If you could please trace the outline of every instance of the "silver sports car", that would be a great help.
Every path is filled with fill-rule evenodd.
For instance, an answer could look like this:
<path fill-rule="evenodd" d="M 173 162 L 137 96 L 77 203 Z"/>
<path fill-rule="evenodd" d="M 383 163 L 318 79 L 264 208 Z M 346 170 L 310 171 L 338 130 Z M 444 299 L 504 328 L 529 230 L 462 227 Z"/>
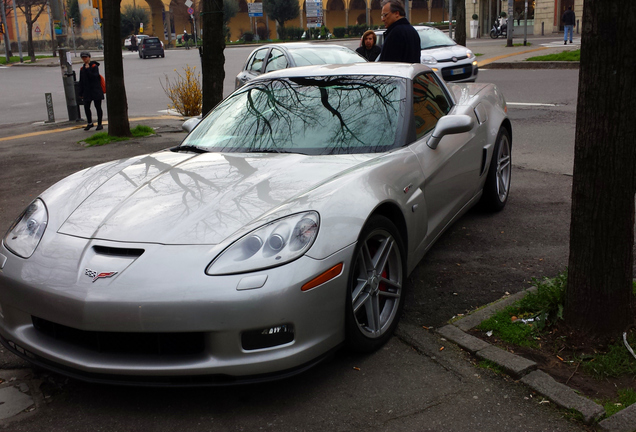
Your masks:
<path fill-rule="evenodd" d="M 407 276 L 446 228 L 477 202 L 493 212 L 505 207 L 510 187 L 512 134 L 504 98 L 493 84 L 445 84 L 425 65 L 366 63 L 340 66 L 328 65 L 286 69 L 255 78 L 227 98 L 197 124 L 179 146 L 152 154 L 106 163 L 75 173 L 44 192 L 29 205 L 9 229 L 0 246 L 0 340 L 12 352 L 46 368 L 89 381 L 150 384 L 223 384 L 276 378 L 304 370 L 343 344 L 354 351 L 371 352 L 386 342 L 396 326 L 404 303 Z"/>

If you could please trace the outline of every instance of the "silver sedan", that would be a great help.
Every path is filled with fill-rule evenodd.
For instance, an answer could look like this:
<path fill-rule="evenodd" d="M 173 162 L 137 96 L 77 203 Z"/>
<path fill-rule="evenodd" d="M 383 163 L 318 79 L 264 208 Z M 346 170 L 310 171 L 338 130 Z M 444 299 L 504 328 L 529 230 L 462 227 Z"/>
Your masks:
<path fill-rule="evenodd" d="M 271 379 L 303 371 L 343 344 L 353 351 L 370 352 L 379 348 L 392 336 L 404 304 L 407 277 L 445 229 L 476 203 L 494 212 L 505 207 L 510 187 L 512 130 L 503 96 L 493 84 L 445 84 L 425 65 L 367 63 L 341 66 L 328 65 L 287 69 L 257 77 L 228 97 L 196 125 L 180 145 L 161 152 L 106 163 L 75 173 L 42 193 L 17 218 L 0 245 L 0 341 L 12 352 L 44 367 L 89 381 L 146 384 L 221 384 Z"/>

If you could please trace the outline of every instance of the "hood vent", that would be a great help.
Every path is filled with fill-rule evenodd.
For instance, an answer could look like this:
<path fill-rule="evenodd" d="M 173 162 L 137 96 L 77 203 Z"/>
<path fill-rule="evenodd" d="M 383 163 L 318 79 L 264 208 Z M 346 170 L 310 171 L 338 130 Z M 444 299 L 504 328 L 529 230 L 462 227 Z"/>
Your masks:
<path fill-rule="evenodd" d="M 99 255 L 103 255 L 121 257 L 129 257 L 136 258 L 140 256 L 144 253 L 145 249 L 127 248 L 120 248 L 101 246 L 92 246 L 95 253 Z"/>

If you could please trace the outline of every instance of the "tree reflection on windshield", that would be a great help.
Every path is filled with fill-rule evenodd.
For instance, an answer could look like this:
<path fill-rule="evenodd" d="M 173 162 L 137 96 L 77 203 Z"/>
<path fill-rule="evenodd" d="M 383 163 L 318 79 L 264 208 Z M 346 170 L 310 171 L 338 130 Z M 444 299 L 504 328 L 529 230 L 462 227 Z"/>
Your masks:
<path fill-rule="evenodd" d="M 364 153 L 385 151 L 394 146 L 404 100 L 404 81 L 398 78 L 365 76 L 341 77 L 301 77 L 286 79 L 257 80 L 242 88 L 220 104 L 197 127 L 182 144 L 204 148 L 210 151 L 227 152 L 288 152 L 310 154 Z"/>

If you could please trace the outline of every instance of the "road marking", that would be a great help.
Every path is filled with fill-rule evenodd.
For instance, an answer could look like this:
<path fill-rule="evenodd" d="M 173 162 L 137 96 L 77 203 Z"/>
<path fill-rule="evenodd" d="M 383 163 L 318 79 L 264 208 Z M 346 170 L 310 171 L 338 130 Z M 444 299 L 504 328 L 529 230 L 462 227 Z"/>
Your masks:
<path fill-rule="evenodd" d="M 561 41 L 554 41 L 556 42 L 545 43 L 540 45 L 542 46 L 550 48 L 557 48 L 567 46 Z M 571 45 L 569 46 L 576 45 L 580 45 L 582 39 L 578 38 L 573 38 L 573 43 L 568 45 Z"/>
<path fill-rule="evenodd" d="M 498 60 L 527 53 L 529 53 L 544 50 L 549 48 L 545 47 L 539 47 L 541 48 L 537 48 L 528 50 L 514 52 L 494 57 L 478 61 L 478 67 L 481 67 L 480 68 L 485 65 L 492 63 Z"/>
<path fill-rule="evenodd" d="M 34 132 L 27 133 L 13 136 L 5 137 L 0 137 L 0 142 L 12 140 L 32 137 L 55 133 L 68 131 L 72 130 L 83 129 L 86 125 L 77 125 L 79 126 L 74 126 L 63 128 L 49 130 Z M 171 116 L 167 115 L 165 116 L 153 116 L 145 117 L 129 118 L 129 122 L 138 121 L 149 120 L 172 119 L 177 119 L 177 116 Z M 109 123 L 105 120 L 102 124 L 106 125 Z"/>
<path fill-rule="evenodd" d="M 511 102 L 507 102 L 505 103 L 509 106 L 521 106 L 540 107 L 540 106 L 551 107 L 558 106 L 558 104 L 548 103 L 521 103 Z"/>

